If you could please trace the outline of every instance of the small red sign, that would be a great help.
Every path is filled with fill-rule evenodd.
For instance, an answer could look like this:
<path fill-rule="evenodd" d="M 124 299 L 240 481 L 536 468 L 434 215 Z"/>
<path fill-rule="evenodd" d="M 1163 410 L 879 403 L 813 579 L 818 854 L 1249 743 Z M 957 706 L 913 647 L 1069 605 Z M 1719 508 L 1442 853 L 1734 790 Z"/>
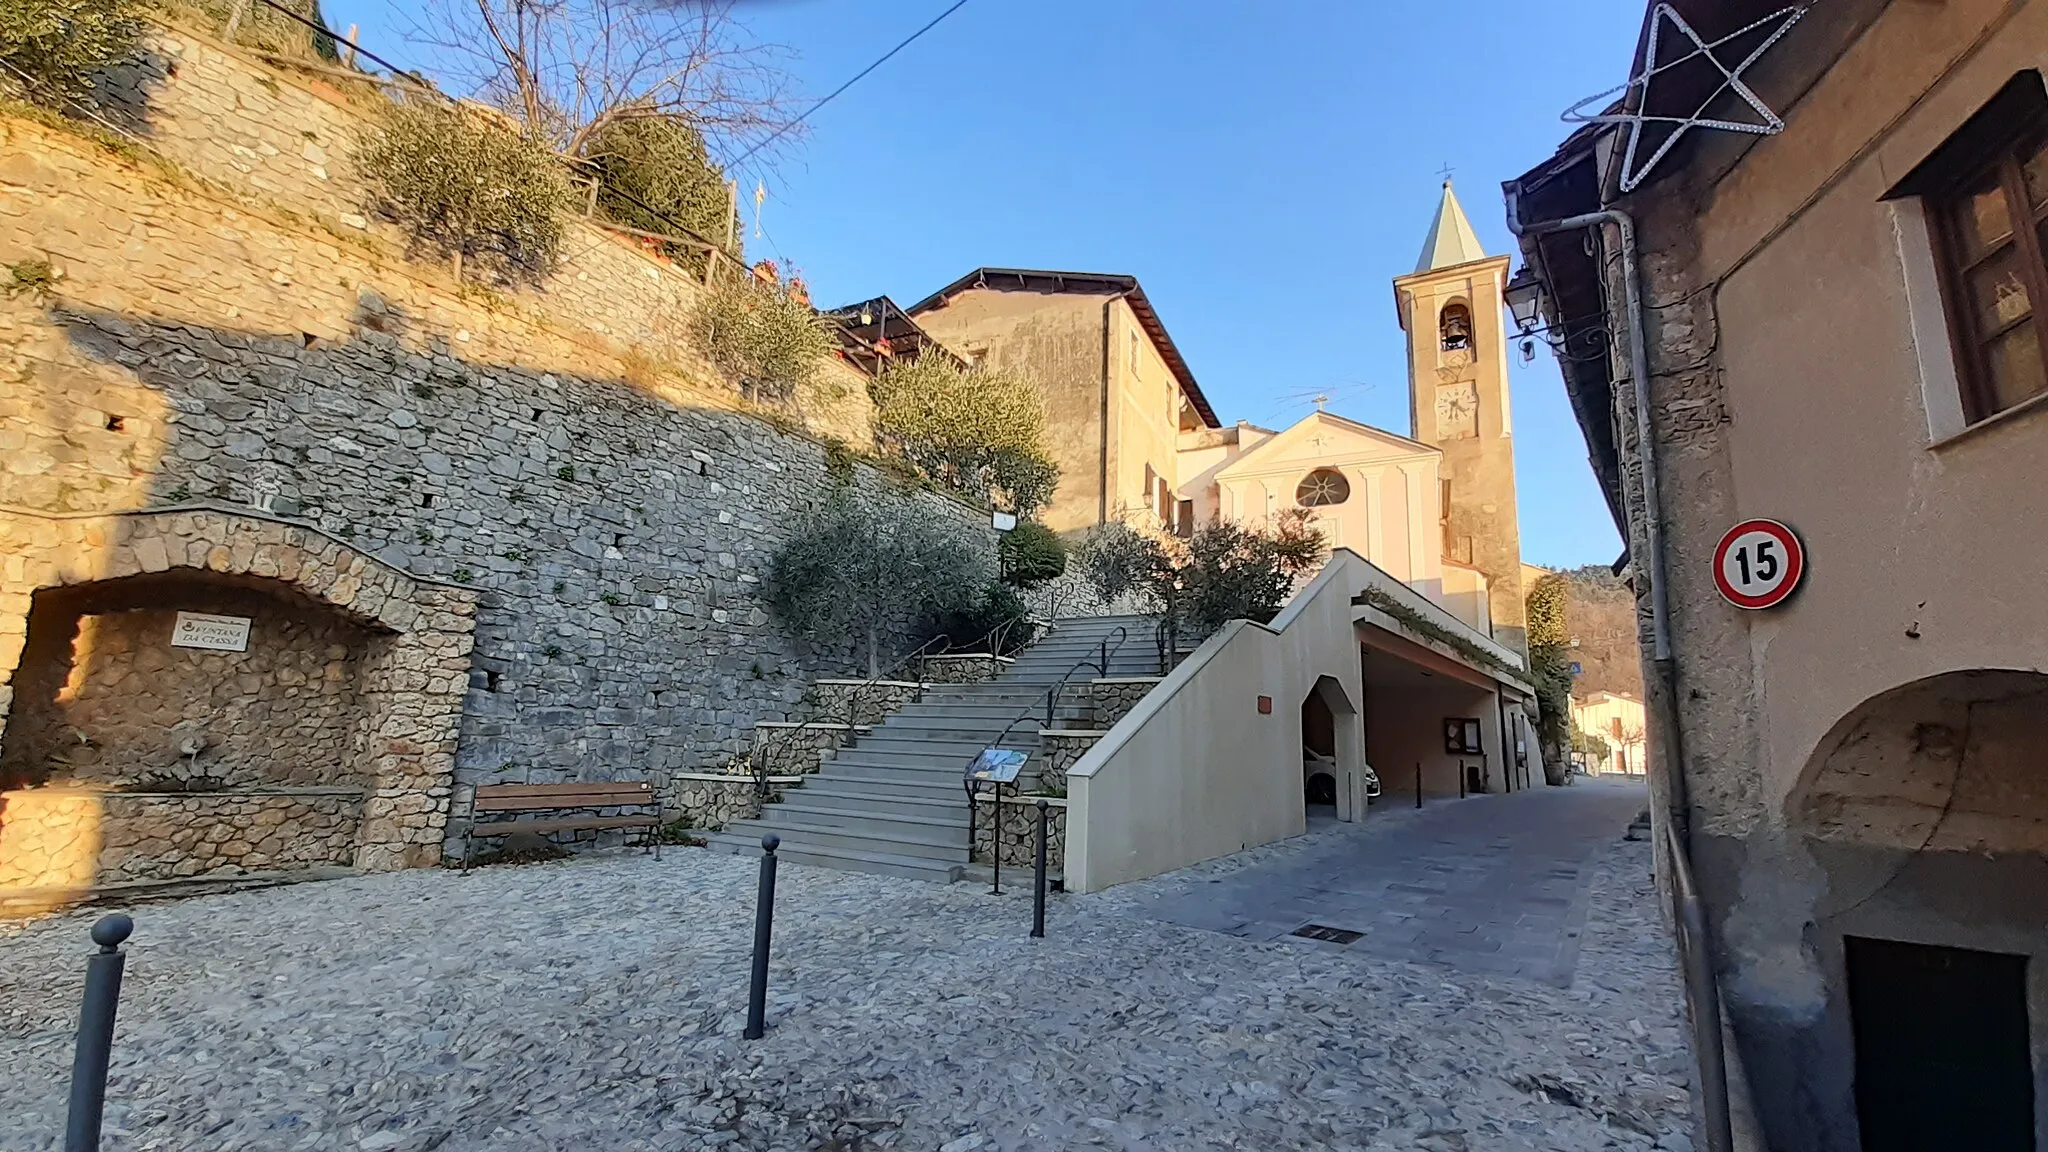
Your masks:
<path fill-rule="evenodd" d="M 1788 526 L 1771 519 L 1751 519 L 1733 526 L 1721 539 L 1714 553 L 1714 575 L 1717 587 L 1725 599 L 1742 609 L 1759 610 L 1774 607 L 1788 599 L 1802 580 L 1806 564 L 1802 542 Z"/>
<path fill-rule="evenodd" d="M 1273 698 L 1267 695 L 1259 695 L 1257 698 L 1257 708 L 1260 715 L 1271 714 L 1273 710 Z"/>

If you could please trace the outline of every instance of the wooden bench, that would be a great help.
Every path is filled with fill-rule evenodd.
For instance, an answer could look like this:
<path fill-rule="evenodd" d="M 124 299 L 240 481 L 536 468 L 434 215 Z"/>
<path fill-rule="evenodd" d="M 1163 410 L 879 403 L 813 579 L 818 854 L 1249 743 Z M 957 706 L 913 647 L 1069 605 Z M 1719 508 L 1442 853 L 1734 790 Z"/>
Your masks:
<path fill-rule="evenodd" d="M 650 783 L 643 781 L 595 781 L 557 784 L 507 784 L 478 786 L 474 792 L 464 833 L 463 867 L 466 872 L 472 857 L 471 842 L 473 836 L 494 837 L 588 829 L 646 828 L 642 849 L 652 848 L 658 861 L 660 842 L 655 833 L 661 822 L 658 799 Z M 538 812 L 631 807 L 654 808 L 653 812 L 637 815 L 598 816 L 593 815 L 478 821 L 481 814 Z"/>

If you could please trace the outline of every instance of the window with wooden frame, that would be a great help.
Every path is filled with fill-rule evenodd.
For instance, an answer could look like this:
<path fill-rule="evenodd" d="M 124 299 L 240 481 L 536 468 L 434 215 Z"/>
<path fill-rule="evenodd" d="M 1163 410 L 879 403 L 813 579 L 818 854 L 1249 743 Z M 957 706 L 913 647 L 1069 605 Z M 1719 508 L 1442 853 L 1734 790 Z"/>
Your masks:
<path fill-rule="evenodd" d="M 1918 196 L 1925 207 L 1961 389 L 1965 421 L 1974 424 L 2048 392 L 2048 223 L 2048 92 L 2038 71 L 2020 73 L 1886 197 Z"/>

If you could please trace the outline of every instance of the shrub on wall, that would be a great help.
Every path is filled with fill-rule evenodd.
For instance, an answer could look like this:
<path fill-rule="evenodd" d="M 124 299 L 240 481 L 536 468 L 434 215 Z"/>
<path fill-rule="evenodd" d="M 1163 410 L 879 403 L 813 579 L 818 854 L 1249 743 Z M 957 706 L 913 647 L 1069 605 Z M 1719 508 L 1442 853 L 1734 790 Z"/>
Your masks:
<path fill-rule="evenodd" d="M 581 155 L 598 174 L 597 205 L 606 218 L 632 229 L 671 234 L 680 226 L 711 242 L 723 245 L 737 259 L 740 254 L 725 175 L 711 159 L 702 134 L 682 116 L 649 116 L 610 120 L 590 137 Z M 701 268 L 704 254 L 695 248 L 679 249 L 668 254 Z"/>
<path fill-rule="evenodd" d="M 993 566 L 986 550 L 963 526 L 910 499 L 871 500 L 843 490 L 772 556 L 765 593 L 769 606 L 790 632 L 823 652 L 858 647 L 864 651 L 870 676 L 882 672 L 883 640 L 922 632 L 947 615 L 972 610 L 988 583 Z"/>
<path fill-rule="evenodd" d="M 376 208 L 406 226 L 419 246 L 451 260 L 460 278 L 466 263 L 480 264 L 499 279 L 538 278 L 552 269 L 558 254 L 571 189 L 556 157 L 541 142 L 517 132 L 490 110 L 425 100 L 411 100 L 392 106 L 380 129 L 368 133 L 360 143 L 355 162 L 376 187 Z"/>
<path fill-rule="evenodd" d="M 1042 523 L 1035 521 L 1022 521 L 1013 529 L 1003 534 L 998 543 L 998 554 L 1005 582 L 1017 588 L 1032 588 L 1058 578 L 1065 573 L 1068 557 L 1067 546 L 1060 536 Z"/>
<path fill-rule="evenodd" d="M 1235 618 L 1268 623 L 1284 605 L 1298 578 L 1319 563 L 1325 554 L 1324 537 L 1304 511 L 1294 508 L 1278 516 L 1269 528 L 1222 521 L 1206 526 L 1187 539 L 1145 533 L 1117 521 L 1094 528 L 1082 549 L 1082 568 L 1094 592 L 1106 602 L 1133 595 L 1161 621 L 1160 643 L 1169 645 L 1183 635 L 1200 636 Z M 1162 666 L 1169 654 L 1161 649 Z"/>
<path fill-rule="evenodd" d="M 695 331 L 710 361 L 733 378 L 743 394 L 752 399 L 773 402 L 785 401 L 813 382 L 834 345 L 827 323 L 793 285 L 749 276 L 743 279 L 726 279 L 706 293 L 694 317 Z"/>
<path fill-rule="evenodd" d="M 136 55 L 141 32 L 140 5 L 133 0 L 0 0 L 0 63 L 0 92 L 19 87 L 29 100 L 55 108 L 89 95 L 95 75 Z"/>
<path fill-rule="evenodd" d="M 1569 665 L 1567 606 L 1567 586 L 1564 577 L 1554 573 L 1538 578 L 1525 596 L 1531 675 L 1538 699 L 1537 731 L 1546 766 L 1546 779 L 1553 784 L 1563 784 L 1568 767 L 1565 753 L 1570 744 L 1570 706 L 1572 683 Z"/>
<path fill-rule="evenodd" d="M 1020 514 L 1029 514 L 1050 500 L 1059 473 L 1045 445 L 1046 416 L 1040 391 L 1027 377 L 1004 369 L 964 367 L 935 354 L 888 367 L 873 383 L 878 437 L 932 479 L 977 496 L 986 496 Z"/>

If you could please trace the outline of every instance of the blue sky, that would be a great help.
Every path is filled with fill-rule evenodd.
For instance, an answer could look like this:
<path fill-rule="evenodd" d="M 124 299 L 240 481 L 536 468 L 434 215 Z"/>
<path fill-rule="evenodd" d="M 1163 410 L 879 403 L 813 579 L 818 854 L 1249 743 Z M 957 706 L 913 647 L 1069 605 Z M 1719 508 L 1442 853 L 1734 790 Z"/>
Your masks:
<path fill-rule="evenodd" d="M 826 306 L 886 293 L 907 306 L 980 264 L 1136 274 L 1222 417 L 1283 426 L 1309 410 L 1314 391 L 1327 391 L 1335 411 L 1404 433 L 1407 428 L 1405 362 L 1389 280 L 1412 269 L 1439 192 L 1439 169 L 1451 166 L 1460 196 L 1489 252 L 1511 251 L 1497 185 L 1546 157 L 1565 133 L 1558 111 L 1625 78 L 1643 0 L 1469 0 L 1462 4 L 1359 0 L 1289 0 L 1260 4 L 1159 0 L 970 0 L 960 11 L 811 118 L 808 135 L 769 171 L 739 173 L 745 188 L 764 178 L 771 192 L 751 252 L 800 268 Z M 1540 348 L 1534 364 L 1514 366 L 1514 416 L 1524 559 L 1551 566 L 1610 561 L 1620 550 L 1549 352 Z M 791 67 L 806 94 L 822 96 L 947 6 L 950 0 L 779 0 L 748 6 L 746 19 L 759 36 L 792 49 Z M 433 72 L 431 57 L 404 45 L 392 0 L 325 0 L 330 25 L 360 24 L 365 47 Z"/>

